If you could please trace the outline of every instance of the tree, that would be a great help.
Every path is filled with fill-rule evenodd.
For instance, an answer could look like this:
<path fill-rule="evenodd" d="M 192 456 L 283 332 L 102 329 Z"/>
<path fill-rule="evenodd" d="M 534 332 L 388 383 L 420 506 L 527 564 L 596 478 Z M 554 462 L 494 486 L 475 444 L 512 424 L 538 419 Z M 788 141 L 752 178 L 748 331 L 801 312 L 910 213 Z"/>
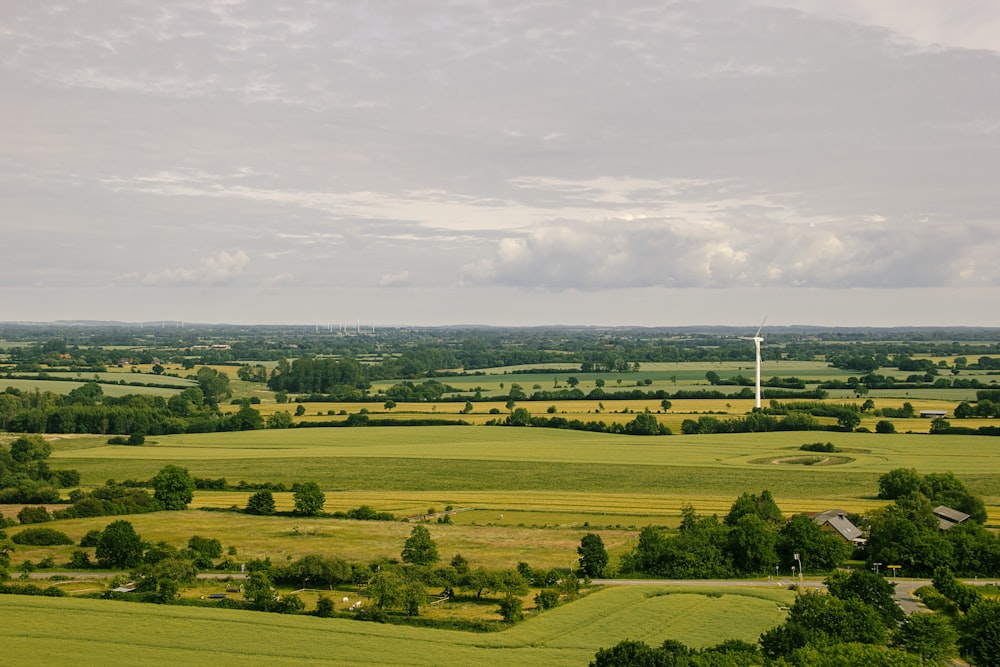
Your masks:
<path fill-rule="evenodd" d="M 665 412 L 669 411 L 672 406 L 672 402 L 671 401 L 667 399 L 663 399 L 660 404 L 663 411 Z"/>
<path fill-rule="evenodd" d="M 971 607 L 966 615 L 959 623 L 960 638 L 959 642 L 963 648 L 966 655 L 972 658 L 973 663 L 979 665 L 1000 665 L 1000 602 L 984 598 Z"/>
<path fill-rule="evenodd" d="M 45 439 L 40 436 L 34 435 L 19 437 L 10 444 L 10 454 L 14 461 L 22 466 L 34 462 L 41 461 L 48 458 L 51 453 L 51 446 Z"/>
<path fill-rule="evenodd" d="M 580 570 L 587 577 L 594 578 L 602 576 L 609 562 L 609 557 L 602 539 L 597 533 L 587 533 L 583 537 L 577 550 L 579 555 Z"/>
<path fill-rule="evenodd" d="M 419 565 L 431 565 L 440 559 L 436 545 L 432 539 L 429 531 L 424 525 L 415 525 L 412 530 L 409 538 L 405 541 L 401 556 L 404 562 Z"/>
<path fill-rule="evenodd" d="M 154 498 L 162 504 L 166 510 L 184 510 L 193 498 L 196 483 L 186 468 L 173 465 L 168 465 L 159 471 L 150 482 L 154 489 Z"/>
<path fill-rule="evenodd" d="M 266 420 L 266 427 L 270 429 L 284 429 L 291 428 L 293 424 L 292 414 L 287 411 L 277 411 L 269 416 Z"/>
<path fill-rule="evenodd" d="M 876 424 L 876 433 L 885 434 L 890 434 L 897 433 L 893 422 L 886 420 L 879 420 Z"/>
<path fill-rule="evenodd" d="M 390 411 L 394 408 L 396 407 L 396 402 L 394 400 L 390 399 L 384 402 L 384 408 L 386 411 Z"/>
<path fill-rule="evenodd" d="M 230 398 L 232 394 L 229 384 L 229 379 L 227 375 L 209 367 L 203 365 L 196 373 L 196 380 L 207 402 L 214 408 L 221 402 Z"/>
<path fill-rule="evenodd" d="M 506 420 L 509 425 L 514 426 L 531 426 L 531 417 L 530 413 L 526 408 L 518 407 L 513 410 Z"/>
<path fill-rule="evenodd" d="M 320 488 L 317 483 L 311 481 L 296 485 L 293 496 L 294 502 L 294 510 L 296 514 L 311 516 L 318 515 L 322 510 L 325 500 L 325 495 Z"/>
<path fill-rule="evenodd" d="M 261 490 L 250 496 L 245 510 L 247 514 L 264 515 L 273 515 L 275 512 L 275 502 L 271 490 Z"/>
<path fill-rule="evenodd" d="M 955 654 L 958 635 L 951 622 L 948 618 L 940 614 L 916 613 L 906 619 L 895 635 L 896 642 L 909 652 L 918 655 L 923 662 L 938 663 Z"/>
<path fill-rule="evenodd" d="M 728 542 L 728 550 L 737 569 L 746 574 L 755 574 L 768 571 L 777 560 L 775 549 L 775 535 L 772 528 L 762 519 L 755 514 L 748 514 L 739 518 L 730 530 Z"/>
<path fill-rule="evenodd" d="M 922 483 L 921 475 L 913 468 L 896 468 L 880 476 L 878 482 L 879 489 L 878 498 L 892 500 L 909 495 L 921 489 Z"/>
<path fill-rule="evenodd" d="M 138 566 L 141 562 L 145 545 L 140 537 L 135 531 L 133 526 L 129 521 L 119 520 L 109 523 L 102 533 L 96 548 L 96 555 L 99 563 L 102 567 L 131 568 Z"/>
<path fill-rule="evenodd" d="M 822 572 L 838 567 L 851 555 L 852 547 L 838 535 L 824 531 L 815 521 L 805 514 L 796 514 L 778 532 L 776 547 L 779 563 L 791 563 L 795 553 L 799 553 L 803 569 Z"/>
<path fill-rule="evenodd" d="M 884 577 L 869 570 L 854 570 L 849 575 L 842 572 L 836 572 L 830 575 L 826 581 L 829 593 L 834 596 L 846 600 L 854 599 L 860 601 L 877 611 L 887 626 L 892 626 L 904 618 L 904 613 L 894 600 L 895 585 Z"/>
<path fill-rule="evenodd" d="M 250 574 L 243 586 L 243 592 L 244 598 L 250 601 L 254 608 L 263 611 L 267 611 L 271 610 L 275 607 L 276 597 L 269 577 L 266 572 L 259 570 L 254 570 Z"/>

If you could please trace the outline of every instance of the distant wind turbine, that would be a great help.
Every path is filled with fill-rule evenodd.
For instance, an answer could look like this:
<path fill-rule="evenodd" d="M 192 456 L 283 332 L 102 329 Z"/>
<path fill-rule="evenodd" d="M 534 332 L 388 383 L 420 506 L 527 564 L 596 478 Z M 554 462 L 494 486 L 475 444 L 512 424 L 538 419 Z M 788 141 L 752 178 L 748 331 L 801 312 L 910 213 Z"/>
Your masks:
<path fill-rule="evenodd" d="M 739 337 L 743 340 L 751 340 L 755 342 L 756 362 L 755 400 L 755 409 L 761 409 L 761 343 L 765 340 L 760 335 L 762 329 L 767 318 L 765 317 L 757 331 L 753 337 Z"/>

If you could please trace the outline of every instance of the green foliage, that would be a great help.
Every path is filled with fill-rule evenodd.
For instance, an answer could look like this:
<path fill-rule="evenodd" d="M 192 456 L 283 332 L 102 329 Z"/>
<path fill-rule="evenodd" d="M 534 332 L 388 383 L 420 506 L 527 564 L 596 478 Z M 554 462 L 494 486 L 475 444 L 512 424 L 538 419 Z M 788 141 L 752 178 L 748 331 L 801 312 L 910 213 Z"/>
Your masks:
<path fill-rule="evenodd" d="M 581 543 L 577 550 L 579 557 L 580 569 L 583 575 L 590 578 L 602 577 L 610 559 L 601 536 L 595 533 L 588 533 L 581 538 Z"/>
<path fill-rule="evenodd" d="M 222 546 L 220 540 L 213 538 L 205 538 L 197 535 L 191 537 L 188 541 L 188 549 L 201 555 L 208 559 L 221 558 L 222 554 Z"/>
<path fill-rule="evenodd" d="M 884 645 L 886 641 L 886 627 L 876 610 L 856 599 L 843 600 L 834 596 L 808 591 L 796 598 L 785 624 L 761 634 L 760 642 L 767 657 L 789 656 L 796 650 L 809 644 L 820 645 L 827 643 L 856 643 Z"/>
<path fill-rule="evenodd" d="M 150 480 L 150 484 L 154 489 L 154 498 L 161 503 L 165 510 L 184 510 L 193 498 L 195 483 L 187 469 L 174 465 L 168 465 L 163 468 Z"/>
<path fill-rule="evenodd" d="M 69 545 L 74 543 L 72 539 L 63 532 L 47 527 L 41 527 L 37 528 L 27 528 L 16 534 L 11 539 L 16 544 L 23 545 L 42 546 Z"/>
<path fill-rule="evenodd" d="M 973 605 L 958 624 L 960 636 L 959 641 L 964 653 L 977 665 L 991 666 L 1000 665 L 1000 602 L 990 599 L 983 599 Z"/>
<path fill-rule="evenodd" d="M 265 489 L 254 493 L 249 497 L 245 511 L 247 514 L 264 515 L 274 515 L 276 508 L 274 498 L 271 491 Z"/>
<path fill-rule="evenodd" d="M 802 444 L 799 449 L 803 451 L 809 451 L 829 453 L 839 452 L 840 450 L 830 442 L 822 443 L 824 442 L 815 442 L 817 443 Z"/>
<path fill-rule="evenodd" d="M 896 585 L 880 575 L 868 570 L 854 570 L 849 574 L 842 572 L 834 572 L 826 580 L 829 593 L 835 597 L 845 600 L 858 600 L 876 610 L 887 627 L 891 627 L 903 619 L 904 615 L 901 609 L 896 603 L 894 597 Z"/>
<path fill-rule="evenodd" d="M 958 639 L 958 635 L 951 621 L 945 616 L 938 614 L 916 613 L 909 616 L 895 633 L 895 642 L 909 652 L 918 655 L 923 663 L 939 664 L 956 653 L 956 643 Z"/>
<path fill-rule="evenodd" d="M 403 562 L 419 565 L 431 565 L 440 559 L 436 545 L 426 527 L 418 524 L 414 526 L 404 545 L 401 555 Z"/>
<path fill-rule="evenodd" d="M 325 502 L 325 495 L 320 488 L 315 482 L 310 481 L 296 484 L 293 488 L 294 510 L 296 514 L 308 516 L 314 516 L 321 513 Z"/>
<path fill-rule="evenodd" d="M 510 624 L 518 622 L 524 619 L 523 608 L 523 602 L 520 597 L 509 595 L 503 598 L 499 605 L 499 612 L 504 622 Z"/>
<path fill-rule="evenodd" d="M 797 514 L 781 527 L 778 533 L 775 547 L 780 563 L 792 563 L 795 553 L 799 554 L 803 569 L 807 572 L 827 572 L 842 565 L 851 554 L 852 547 L 839 536 L 823 530 L 815 521 L 805 514 Z"/>
<path fill-rule="evenodd" d="M 22 524 L 31 524 L 48 522 L 54 519 L 45 506 L 24 506 L 18 513 L 18 521 Z"/>
<path fill-rule="evenodd" d="M 896 433 L 896 429 L 894 424 L 890 421 L 886 420 L 879 420 L 876 424 L 876 433 L 885 434 L 892 434 Z"/>
<path fill-rule="evenodd" d="M 130 522 L 123 520 L 117 520 L 106 526 L 96 547 L 96 556 L 101 567 L 130 568 L 138 566 L 142 560 L 145 545 Z"/>
<path fill-rule="evenodd" d="M 331 598 L 321 594 L 318 598 L 315 613 L 316 616 L 323 618 L 329 618 L 333 616 L 335 608 L 334 603 Z"/>
<path fill-rule="evenodd" d="M 293 416 L 287 411 L 277 411 L 266 418 L 266 427 L 270 429 L 282 429 L 291 428 L 293 425 Z"/>

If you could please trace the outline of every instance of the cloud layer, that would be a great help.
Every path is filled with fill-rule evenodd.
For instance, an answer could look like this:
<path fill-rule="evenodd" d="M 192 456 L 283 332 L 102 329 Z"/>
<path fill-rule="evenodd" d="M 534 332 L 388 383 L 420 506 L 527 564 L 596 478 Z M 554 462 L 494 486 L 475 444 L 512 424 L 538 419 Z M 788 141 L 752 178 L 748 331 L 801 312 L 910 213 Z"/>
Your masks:
<path fill-rule="evenodd" d="M 5 242 L 0 252 L 0 286 L 22 290 L 12 308 L 31 306 L 32 290 L 156 288 L 159 300 L 173 287 L 202 290 L 327 290 L 332 298 L 369 287 L 389 301 L 406 290 L 524 289 L 553 297 L 578 289 L 593 299 L 620 299 L 621 289 L 989 289 L 1000 287 L 1000 204 L 995 184 L 1000 162 L 1000 10 L 982 3 L 971 9 L 938 3 L 791 1 L 575 3 L 488 0 L 480 3 L 248 2 L 233 0 L 147 4 L 109 0 L 98 7 L 15 2 L 3 26 L 0 185 Z M 461 320 L 441 304 L 433 315 L 440 323 Z M 507 311 L 501 303 L 493 311 L 501 323 Z"/>

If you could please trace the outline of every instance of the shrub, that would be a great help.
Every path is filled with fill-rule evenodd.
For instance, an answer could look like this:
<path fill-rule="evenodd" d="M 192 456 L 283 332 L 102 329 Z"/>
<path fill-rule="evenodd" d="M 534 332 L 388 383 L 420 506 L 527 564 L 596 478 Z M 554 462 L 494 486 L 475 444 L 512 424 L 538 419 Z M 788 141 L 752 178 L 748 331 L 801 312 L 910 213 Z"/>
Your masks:
<path fill-rule="evenodd" d="M 12 540 L 17 544 L 25 545 L 38 546 L 69 545 L 74 543 L 72 539 L 64 533 L 50 528 L 28 528 L 13 536 Z"/>
<path fill-rule="evenodd" d="M 830 453 L 840 451 L 830 442 L 823 443 L 819 442 L 806 444 L 801 445 L 799 449 L 803 451 L 808 451 Z"/>
<path fill-rule="evenodd" d="M 22 508 L 18 514 L 18 519 L 21 524 L 33 524 L 47 522 L 52 520 L 52 516 L 46 508 L 41 506 L 31 506 Z"/>
<path fill-rule="evenodd" d="M 876 425 L 876 433 L 884 434 L 888 434 L 897 433 L 894 425 L 891 421 L 885 420 L 879 420 Z"/>

